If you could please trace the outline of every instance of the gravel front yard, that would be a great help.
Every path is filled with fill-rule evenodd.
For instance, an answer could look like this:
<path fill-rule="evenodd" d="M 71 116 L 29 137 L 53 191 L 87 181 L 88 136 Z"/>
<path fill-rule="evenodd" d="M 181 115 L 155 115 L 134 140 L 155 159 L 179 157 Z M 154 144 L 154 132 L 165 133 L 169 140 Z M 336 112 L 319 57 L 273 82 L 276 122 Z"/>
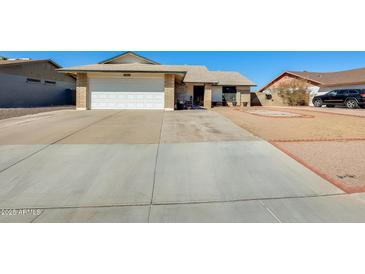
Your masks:
<path fill-rule="evenodd" d="M 296 107 L 290 107 L 291 110 L 295 109 L 308 111 L 313 112 L 331 113 L 336 114 L 348 115 L 353 116 L 364 117 L 365 119 L 365 110 L 360 108 L 358 109 L 348 109 L 344 107 L 340 107 L 328 108 L 326 107 L 316 108 L 308 106 L 300 106 Z M 285 107 L 273 106 L 269 108 L 271 108 L 280 110 L 281 109 L 285 110 L 289 107 Z"/>
<path fill-rule="evenodd" d="M 312 112 L 294 109 L 289 112 L 305 115 L 302 117 L 273 117 L 258 115 L 230 108 L 221 107 L 212 109 L 225 116 L 241 127 L 266 140 L 304 140 L 312 139 L 316 140 L 352 138 L 365 138 L 365 118 L 317 112 Z M 268 110 L 268 108 L 259 108 L 251 107 L 246 111 L 261 110 Z M 276 109 L 279 112 L 283 110 Z"/>
<path fill-rule="evenodd" d="M 32 114 L 37 114 L 37 113 L 53 111 L 67 109 L 75 109 L 75 106 L 56 106 L 54 107 L 47 107 L 27 108 L 0 108 L 0 120 L 9 118 L 13 117 L 17 117 Z"/>
<path fill-rule="evenodd" d="M 365 192 L 365 171 L 364 167 L 365 159 L 365 141 L 345 141 L 341 142 L 331 141 L 330 142 L 323 141 L 319 142 L 298 142 L 280 143 L 278 145 L 297 157 L 311 165 L 311 166 L 319 168 L 322 172 L 343 183 L 348 189 L 352 189 L 357 192 L 356 188 L 363 188 Z"/>
<path fill-rule="evenodd" d="M 263 116 L 229 108 L 214 108 L 215 111 L 223 115 L 231 120 L 239 126 L 266 140 L 270 141 L 280 149 L 311 169 L 338 186 L 347 192 L 365 192 L 365 118 L 327 113 L 305 110 L 300 110 L 297 108 L 285 108 L 285 111 L 306 115 L 308 117 L 277 117 Z M 262 110 L 270 110 L 267 108 L 248 108 L 247 111 Z M 277 109 L 279 113 L 284 109 Z"/>

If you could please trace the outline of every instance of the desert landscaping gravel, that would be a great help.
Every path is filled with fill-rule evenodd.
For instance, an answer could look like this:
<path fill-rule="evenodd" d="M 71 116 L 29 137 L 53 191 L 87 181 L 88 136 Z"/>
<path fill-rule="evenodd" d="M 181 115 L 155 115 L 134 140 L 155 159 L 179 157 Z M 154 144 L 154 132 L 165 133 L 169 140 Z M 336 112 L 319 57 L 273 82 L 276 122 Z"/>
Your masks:
<path fill-rule="evenodd" d="M 344 107 L 336 107 L 330 108 L 324 107 L 316 108 L 308 106 L 300 106 L 296 107 L 290 107 L 291 110 L 296 110 L 294 109 L 300 110 L 304 110 L 312 112 L 316 112 L 329 113 L 347 115 L 353 116 L 364 117 L 365 119 L 365 110 L 360 108 L 356 109 L 348 109 Z M 287 107 L 273 106 L 269 108 L 278 109 L 284 109 L 282 110 L 288 109 Z"/>
<path fill-rule="evenodd" d="M 40 113 L 45 112 L 60 110 L 67 109 L 75 109 L 75 106 L 57 106 L 53 107 L 47 107 L 27 108 L 0 108 L 0 120 L 9 118 L 22 116 L 27 115 Z"/>
<path fill-rule="evenodd" d="M 251 132 L 255 135 L 266 140 L 270 141 L 284 149 L 283 151 L 292 154 L 298 160 L 309 165 L 321 173 L 343 184 L 344 188 L 352 190 L 349 192 L 358 192 L 365 191 L 365 171 L 364 167 L 365 159 L 365 120 L 363 117 L 347 116 L 342 114 L 328 113 L 324 111 L 313 111 L 309 108 L 285 108 L 285 111 L 306 115 L 308 117 L 272 117 L 252 114 L 247 112 L 256 110 L 275 111 L 275 108 L 252 107 L 245 110 L 241 110 L 230 108 L 216 108 L 213 110 L 219 113 L 230 119 L 239 126 Z M 277 112 L 283 112 L 283 108 L 277 108 Z M 365 110 L 355 110 L 360 112 Z"/>
<path fill-rule="evenodd" d="M 319 167 L 321 171 L 327 174 L 337 180 L 342 181 L 349 186 L 358 186 L 365 187 L 365 171 L 364 167 L 365 159 L 365 141 L 345 141 L 339 142 L 335 141 L 325 142 L 301 142 L 295 143 L 291 142 L 287 143 L 280 143 L 280 146 L 283 147 L 291 153 L 299 157 L 306 162 L 315 167 Z"/>
<path fill-rule="evenodd" d="M 238 110 L 231 108 L 220 107 L 212 109 L 232 120 L 236 124 L 241 127 L 266 140 L 290 140 L 313 139 L 317 140 L 353 138 L 365 138 L 365 120 L 364 118 L 326 113 L 294 109 L 290 112 L 308 116 L 309 113 L 311 117 L 274 117 L 254 115 L 245 111 Z M 249 111 L 257 109 L 265 109 L 269 110 L 269 108 L 264 108 L 250 107 Z"/>

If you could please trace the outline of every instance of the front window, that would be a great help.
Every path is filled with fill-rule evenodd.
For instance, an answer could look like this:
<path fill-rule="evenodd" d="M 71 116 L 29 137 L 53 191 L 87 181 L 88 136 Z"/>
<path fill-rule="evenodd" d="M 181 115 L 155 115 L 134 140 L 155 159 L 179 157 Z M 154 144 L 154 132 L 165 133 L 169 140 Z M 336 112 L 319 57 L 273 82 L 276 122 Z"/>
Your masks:
<path fill-rule="evenodd" d="M 230 103 L 235 102 L 236 100 L 236 87 L 234 86 L 223 86 L 222 88 L 223 98 L 223 102 Z"/>

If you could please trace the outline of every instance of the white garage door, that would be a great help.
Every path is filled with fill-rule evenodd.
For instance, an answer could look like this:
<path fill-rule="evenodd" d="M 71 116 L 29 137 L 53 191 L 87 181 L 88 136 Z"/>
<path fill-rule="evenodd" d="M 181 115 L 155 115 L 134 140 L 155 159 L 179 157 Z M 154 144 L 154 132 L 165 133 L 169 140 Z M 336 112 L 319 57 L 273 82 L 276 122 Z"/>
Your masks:
<path fill-rule="evenodd" d="M 89 78 L 89 86 L 91 94 L 91 108 L 94 109 L 164 109 L 164 80 L 162 77 L 150 78 L 113 78 Z"/>

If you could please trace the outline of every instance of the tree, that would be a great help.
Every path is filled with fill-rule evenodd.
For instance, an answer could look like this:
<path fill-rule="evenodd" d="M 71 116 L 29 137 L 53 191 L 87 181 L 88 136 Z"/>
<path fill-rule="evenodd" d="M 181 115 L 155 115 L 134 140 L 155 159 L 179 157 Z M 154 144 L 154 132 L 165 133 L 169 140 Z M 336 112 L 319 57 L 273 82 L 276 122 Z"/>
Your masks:
<path fill-rule="evenodd" d="M 9 58 L 2 56 L 0 56 L 0 60 L 7 60 Z"/>
<path fill-rule="evenodd" d="M 299 106 L 308 105 L 309 101 L 309 92 L 310 94 L 309 86 L 308 82 L 304 80 L 300 79 L 291 79 L 286 81 L 280 82 L 271 90 L 278 93 L 277 94 L 283 99 L 283 103 L 287 104 L 291 106 Z"/>

